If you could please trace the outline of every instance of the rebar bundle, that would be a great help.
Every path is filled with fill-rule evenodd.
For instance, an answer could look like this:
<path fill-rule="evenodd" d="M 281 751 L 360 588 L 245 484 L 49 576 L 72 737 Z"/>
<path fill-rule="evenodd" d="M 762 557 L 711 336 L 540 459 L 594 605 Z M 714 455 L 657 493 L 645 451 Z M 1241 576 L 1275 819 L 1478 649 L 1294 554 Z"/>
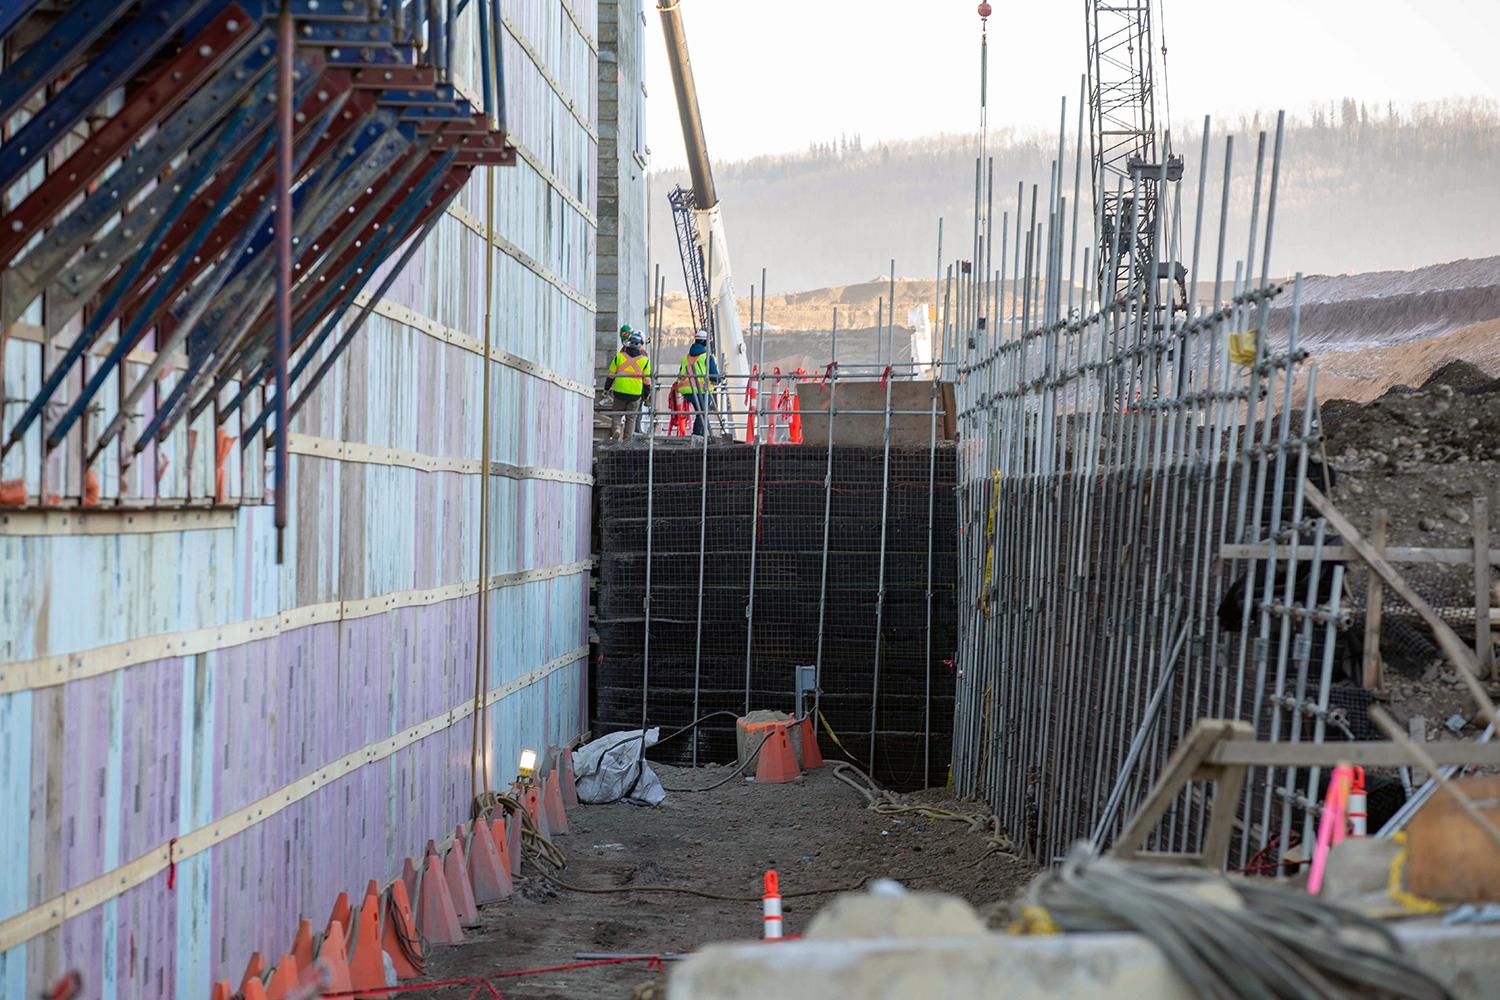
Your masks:
<path fill-rule="evenodd" d="M 1201 303 L 1196 281 L 1185 310 L 1172 302 L 1170 284 L 1185 258 L 1196 280 L 1208 248 L 1204 227 L 1209 126 L 1205 123 L 1192 234 L 1163 231 L 1147 242 L 1116 238 L 1103 270 L 1154 277 L 1100 302 L 1086 286 L 1077 304 L 1079 173 L 1076 168 L 1071 220 L 1063 185 L 1063 136 L 1045 205 L 1033 186 L 1027 224 L 1024 189 L 1018 193 L 1014 234 L 1008 216 L 1000 225 L 1000 267 L 993 266 L 993 235 L 976 229 L 974 265 L 959 273 L 955 327 L 959 410 L 960 639 L 953 761 L 954 788 L 986 799 L 1004 825 L 1048 862 L 1081 838 L 1107 846 L 1149 788 L 1173 746 L 1199 717 L 1239 718 L 1254 724 L 1261 739 L 1323 739 L 1329 719 L 1339 633 L 1343 568 L 1320 559 L 1327 532 L 1303 497 L 1308 478 L 1325 491 L 1331 472 L 1313 457 L 1315 370 L 1299 378 L 1296 286 L 1289 339 L 1275 344 L 1262 335 L 1270 302 L 1286 290 L 1268 277 L 1282 142 L 1279 122 L 1269 164 L 1266 133 L 1259 135 L 1246 254 L 1229 279 L 1226 258 L 1234 144 L 1227 145 L 1210 297 Z M 1238 861 L 1311 828 L 1321 776 L 1272 770 L 1251 780 L 1240 811 Z M 1156 850 L 1193 850 L 1202 836 L 1208 792 L 1194 785 L 1174 806 L 1154 835 Z M 1256 559 L 1222 559 L 1228 543 L 1263 547 Z M 1141 247 L 1154 248 L 1160 260 L 1131 261 Z"/>

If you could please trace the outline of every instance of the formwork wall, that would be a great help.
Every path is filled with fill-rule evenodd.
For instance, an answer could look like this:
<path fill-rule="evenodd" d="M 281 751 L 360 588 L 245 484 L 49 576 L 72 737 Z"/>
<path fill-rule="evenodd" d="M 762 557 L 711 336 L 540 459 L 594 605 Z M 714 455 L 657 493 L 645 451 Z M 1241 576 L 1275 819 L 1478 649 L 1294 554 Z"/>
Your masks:
<path fill-rule="evenodd" d="M 238 978 L 251 951 L 280 955 L 304 915 L 320 927 L 337 893 L 398 875 L 402 860 L 468 817 L 480 589 L 488 575 L 485 761 L 493 785 L 509 780 L 520 748 L 567 742 L 585 728 L 596 179 L 596 5 L 588 0 L 506 0 L 504 41 L 509 128 L 521 155 L 515 167 L 476 173 L 292 428 L 290 523 L 279 563 L 271 506 L 192 510 L 114 509 L 0 517 L 0 846 L 0 997 L 28 997 L 68 970 L 80 971 L 88 998 L 204 997 L 213 978 Z M 480 476 L 486 247 L 493 258 L 490 445 L 493 475 Z M 479 564 L 480 490 L 489 489 L 489 559 Z M 466 15 L 459 42 L 472 54 L 477 44 Z M 485 218 L 493 182 L 494 240 L 486 240 Z"/>
<path fill-rule="evenodd" d="M 794 667 L 819 662 L 819 617 L 823 620 L 819 706 L 850 757 L 869 764 L 872 734 L 876 777 L 899 788 L 945 781 L 951 736 L 956 641 L 956 516 L 952 446 L 891 448 L 886 491 L 886 456 L 880 447 L 835 446 L 832 463 L 824 446 L 676 445 L 648 448 L 639 444 L 600 449 L 596 463 L 600 536 L 598 628 L 603 653 L 597 676 L 595 727 L 604 732 L 639 727 L 642 717 L 669 732 L 711 712 L 794 708 Z M 723 715 L 664 747 L 655 756 L 681 763 L 735 760 L 734 719 Z M 837 758 L 842 752 L 823 729 L 819 735 L 825 754 Z M 647 652 L 646 572 L 650 565 L 650 644 Z"/>

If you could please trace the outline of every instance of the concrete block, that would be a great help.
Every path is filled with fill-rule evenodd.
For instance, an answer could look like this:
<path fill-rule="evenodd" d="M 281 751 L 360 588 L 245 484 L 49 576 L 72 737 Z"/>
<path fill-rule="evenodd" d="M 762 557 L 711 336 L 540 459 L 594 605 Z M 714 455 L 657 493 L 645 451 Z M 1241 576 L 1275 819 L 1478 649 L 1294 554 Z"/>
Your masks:
<path fill-rule="evenodd" d="M 668 985 L 668 1000 L 759 1000 L 770 995 L 782 1000 L 824 1000 L 831 997 L 859 997 L 863 1000 L 939 1000 L 958 998 L 1009 1000 L 1051 1000 L 1058 997 L 1149 997 L 1153 1000 L 1191 1000 L 1195 995 L 1154 948 L 1132 934 L 1065 935 L 1030 938 L 988 934 L 914 939 L 797 940 L 769 946 L 760 943 L 713 946 L 695 954 L 674 971 Z"/>

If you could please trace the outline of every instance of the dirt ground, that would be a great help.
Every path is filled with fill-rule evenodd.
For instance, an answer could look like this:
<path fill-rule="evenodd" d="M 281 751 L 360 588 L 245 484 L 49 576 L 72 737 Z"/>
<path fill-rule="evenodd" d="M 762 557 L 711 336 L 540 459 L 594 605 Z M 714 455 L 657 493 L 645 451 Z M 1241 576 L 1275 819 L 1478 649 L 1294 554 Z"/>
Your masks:
<path fill-rule="evenodd" d="M 662 807 L 650 808 L 620 804 L 579 807 L 569 812 L 570 833 L 555 839 L 569 861 L 561 879 L 586 888 L 670 885 L 747 898 L 739 903 L 672 893 L 582 894 L 549 886 L 527 862 L 525 885 L 512 898 L 481 910 L 481 922 L 460 945 L 430 950 L 426 973 L 430 981 L 572 963 L 576 952 L 681 953 L 718 941 L 753 939 L 762 933 L 760 894 L 765 869 L 778 870 L 788 935 L 801 933 L 830 894 L 790 899 L 791 892 L 854 885 L 884 875 L 912 887 L 961 895 L 997 921 L 1035 871 L 1027 861 L 989 852 L 986 836 L 959 822 L 877 814 L 825 767 L 789 784 L 759 786 L 739 778 L 708 792 L 670 792 Z M 662 978 L 639 965 L 614 965 L 494 981 L 507 1000 L 627 996 Z M 667 789 L 707 786 L 728 775 L 727 768 L 679 769 L 655 765 Z M 469 996 L 472 986 L 442 988 L 401 995 L 459 1000 Z M 918 794 L 925 804 L 956 806 L 939 792 Z"/>
<path fill-rule="evenodd" d="M 1436 368 L 1415 386 L 1396 386 L 1368 403 L 1334 398 L 1322 404 L 1327 455 L 1339 476 L 1332 497 L 1360 530 L 1370 532 L 1377 509 L 1389 513 L 1388 545 L 1436 548 L 1469 548 L 1473 545 L 1472 506 L 1475 496 L 1488 497 L 1491 512 L 1500 510 L 1500 382 L 1488 370 L 1456 358 Z M 1388 707 L 1400 723 L 1419 717 L 1428 740 L 1473 739 L 1482 727 L 1470 695 L 1439 653 L 1431 633 L 1405 604 L 1388 595 L 1382 645 Z M 1470 566 L 1401 564 L 1397 570 L 1452 625 L 1466 643 L 1474 640 L 1473 578 Z M 1358 563 L 1349 565 L 1348 592 L 1362 611 L 1368 576 L 1366 569 Z"/>

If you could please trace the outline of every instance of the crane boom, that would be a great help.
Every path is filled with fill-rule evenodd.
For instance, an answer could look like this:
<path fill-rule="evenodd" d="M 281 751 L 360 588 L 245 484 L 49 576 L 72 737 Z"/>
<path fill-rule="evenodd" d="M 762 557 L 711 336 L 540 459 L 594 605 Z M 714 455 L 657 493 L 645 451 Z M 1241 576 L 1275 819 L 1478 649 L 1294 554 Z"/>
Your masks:
<path fill-rule="evenodd" d="M 722 369 L 732 383 L 743 385 L 751 372 L 739 319 L 727 238 L 704 136 L 695 83 L 678 0 L 657 0 L 693 187 L 693 209 L 699 261 L 690 262 L 706 269 L 713 322 L 710 329 L 722 361 Z M 742 436 L 745 423 L 743 416 L 730 420 L 737 436 Z"/>

